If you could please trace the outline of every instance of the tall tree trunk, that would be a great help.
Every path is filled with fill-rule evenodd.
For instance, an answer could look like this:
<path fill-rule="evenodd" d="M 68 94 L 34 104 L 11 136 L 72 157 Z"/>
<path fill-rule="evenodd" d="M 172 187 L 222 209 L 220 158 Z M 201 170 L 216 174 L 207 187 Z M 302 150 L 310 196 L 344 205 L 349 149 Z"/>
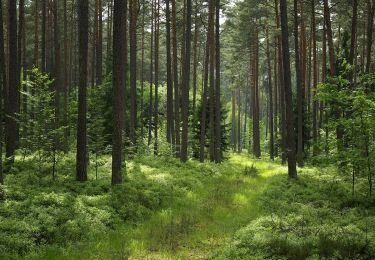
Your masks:
<path fill-rule="evenodd" d="M 289 44 L 288 39 L 288 29 L 287 8 L 287 4 L 286 0 L 280 0 L 280 7 L 282 39 L 283 69 L 284 75 L 285 103 L 286 107 L 290 108 L 293 106 L 292 97 L 291 77 L 290 64 Z M 292 109 L 286 109 L 286 117 L 287 139 L 287 146 L 288 168 L 288 174 L 290 178 L 296 178 L 297 176 L 296 164 L 295 145 L 295 133 L 293 125 L 293 113 Z"/>
<path fill-rule="evenodd" d="M 170 1 L 166 0 L 166 45 L 167 67 L 167 141 L 172 144 L 173 148 L 174 147 L 175 141 L 175 135 L 173 117 L 174 119 L 173 112 L 173 91 L 172 70 L 171 47 L 171 36 L 170 31 L 171 33 L 170 22 Z"/>
<path fill-rule="evenodd" d="M 221 140 L 221 102 L 221 90 L 220 92 L 221 79 L 220 75 L 221 69 L 220 45 L 220 0 L 216 0 L 216 10 L 215 39 L 215 51 L 216 53 L 215 58 L 216 66 L 215 70 L 216 74 L 215 89 L 215 139 L 216 143 L 215 148 L 215 160 L 218 164 L 222 161 Z"/>
<path fill-rule="evenodd" d="M 159 122 L 158 117 L 159 109 L 158 111 L 159 101 L 159 95 L 158 91 L 159 85 L 159 46 L 160 18 L 160 0 L 155 0 L 155 4 L 158 4 L 155 8 L 156 13 L 155 20 L 155 95 L 154 122 L 154 154 L 157 155 L 158 153 L 158 128 Z"/>
<path fill-rule="evenodd" d="M 317 145 L 318 143 L 318 126 L 317 122 L 318 118 L 317 119 L 318 111 L 318 101 L 316 97 L 318 78 L 317 56 L 316 35 L 316 29 L 315 8 L 315 0 L 312 0 L 311 5 L 311 9 L 312 29 L 311 27 L 312 33 L 312 45 L 313 67 L 313 109 L 312 113 L 313 129 L 312 128 L 313 134 L 313 141 L 314 145 L 313 150 L 313 154 L 314 156 L 318 155 L 319 150 Z"/>
<path fill-rule="evenodd" d="M 87 163 L 88 159 L 87 148 L 87 128 L 86 124 L 87 118 L 86 116 L 87 112 L 87 84 L 88 62 L 88 0 L 80 0 L 78 3 L 78 25 L 79 53 L 79 82 L 78 105 L 77 139 L 76 178 L 79 181 L 87 181 Z"/>
<path fill-rule="evenodd" d="M 112 151 L 112 185 L 120 184 L 122 181 L 123 146 L 123 140 L 122 135 L 124 124 L 124 108 L 125 76 L 125 53 L 124 48 L 126 48 L 125 41 L 125 33 L 126 27 L 125 23 L 126 15 L 126 10 L 127 0 L 114 0 L 113 13 L 113 87 L 112 91 L 113 113 Z"/>
<path fill-rule="evenodd" d="M 202 103 L 202 108 L 200 124 L 200 161 L 203 162 L 205 157 L 206 134 L 206 124 L 207 106 L 208 84 L 209 62 L 209 44 L 211 35 L 209 29 L 207 32 L 206 48 L 205 53 L 204 70 L 204 74 L 203 76 L 204 80 L 203 84 Z M 233 111 L 232 113 L 232 119 L 233 117 Z M 234 98 L 233 95 L 232 93 L 232 98 Z"/>
<path fill-rule="evenodd" d="M 39 67 L 39 5 L 39 0 L 34 0 L 35 4 L 35 11 L 34 16 L 35 14 L 34 21 L 34 65 L 35 67 Z"/>
<path fill-rule="evenodd" d="M 192 114 L 194 118 L 196 114 L 196 103 L 197 83 L 197 74 L 198 54 L 198 40 L 199 36 L 198 19 L 198 1 L 196 0 L 195 3 L 194 22 L 194 40 L 193 49 L 194 53 L 193 62 L 193 107 Z"/>
<path fill-rule="evenodd" d="M 241 124 L 241 90 L 239 87 L 237 90 L 237 126 L 237 139 L 238 137 L 237 144 L 237 151 L 239 154 L 242 150 L 242 141 Z"/>
<path fill-rule="evenodd" d="M 232 143 L 233 147 L 233 151 L 236 151 L 237 147 L 236 127 L 236 100 L 235 91 L 232 90 L 231 92 L 232 106 L 232 112 L 231 116 L 232 118 L 231 131 Z"/>
<path fill-rule="evenodd" d="M 64 0 L 64 54 L 64 86 L 63 91 L 64 95 L 63 99 L 63 115 L 64 137 L 64 152 L 67 153 L 69 149 L 68 136 L 69 138 L 68 110 L 68 102 L 69 80 L 69 55 L 70 49 L 68 37 L 68 28 L 67 7 L 67 0 Z"/>
<path fill-rule="evenodd" d="M 150 79 L 149 100 L 149 108 L 148 129 L 148 146 L 152 145 L 151 144 L 152 135 L 153 105 L 153 71 L 154 67 L 153 63 L 154 59 L 154 53 L 153 55 L 154 49 L 154 18 L 155 14 L 154 7 L 154 0 L 151 0 L 151 21 L 150 19 L 151 25 L 150 48 Z"/>
<path fill-rule="evenodd" d="M 42 2 L 42 26 L 41 30 L 42 30 L 41 50 L 42 54 L 41 61 L 41 67 L 42 71 L 46 71 L 46 30 L 47 16 L 46 11 L 47 13 L 47 0 L 41 0 Z"/>
<path fill-rule="evenodd" d="M 368 0 L 367 3 L 367 13 L 368 11 L 367 19 L 368 17 L 367 24 L 367 43 L 366 62 L 366 73 L 369 73 L 371 69 L 371 61 L 372 43 L 373 25 L 374 21 L 375 5 L 373 1 L 374 0 Z"/>
<path fill-rule="evenodd" d="M 144 122 L 143 124 L 144 119 L 143 115 L 144 109 L 144 66 L 145 46 L 145 9 L 146 7 L 145 0 L 142 0 L 142 27 L 141 46 L 141 69 L 140 73 L 141 81 L 141 102 L 140 107 L 141 105 L 141 116 L 140 120 L 141 126 L 141 140 L 143 140 L 144 134 Z"/>
<path fill-rule="evenodd" d="M 282 50 L 281 46 L 282 48 L 281 33 L 278 37 L 277 51 L 278 67 L 279 94 L 280 117 L 281 137 L 281 154 L 282 164 L 285 164 L 286 160 L 286 131 L 286 122 L 285 117 L 286 111 L 285 106 L 284 81 L 283 77 L 284 69 L 283 71 Z M 279 3 L 279 1 L 278 0 L 275 0 L 275 5 L 276 23 L 278 30 L 280 27 Z"/>
<path fill-rule="evenodd" d="M 129 137 L 132 144 L 134 147 L 136 144 L 136 135 L 137 113 L 137 83 L 136 85 L 137 75 L 137 28 L 138 6 L 138 0 L 129 0 L 129 4 L 130 4 L 129 8 L 130 22 L 130 63 L 130 126 Z"/>
<path fill-rule="evenodd" d="M 175 123 L 176 153 L 176 157 L 180 157 L 180 95 L 179 90 L 178 69 L 178 65 L 177 42 L 177 32 L 176 9 L 176 1 L 172 0 L 172 38 L 173 60 L 173 75 L 174 97 L 174 105 Z"/>
<path fill-rule="evenodd" d="M 190 74 L 190 69 L 191 47 L 191 25 L 192 5 L 191 0 L 186 0 L 186 10 L 185 43 L 185 52 L 183 72 L 183 78 L 182 99 L 181 97 L 182 102 L 181 106 L 182 114 L 182 131 L 181 154 L 181 161 L 185 162 L 188 158 L 188 127 L 189 111 L 188 113 L 189 105 L 189 96 Z"/>
<path fill-rule="evenodd" d="M 213 161 L 215 160 L 215 113 L 215 102 L 214 98 L 215 94 L 215 85 L 214 81 L 215 76 L 214 72 L 215 68 L 215 52 L 214 48 L 215 48 L 214 42 L 215 20 L 214 22 L 215 16 L 215 4 L 214 0 L 209 1 L 209 31 L 210 35 L 209 50 L 210 55 L 209 66 L 209 119 L 210 127 L 209 125 L 210 136 L 210 140 L 209 150 L 210 160 Z"/>
<path fill-rule="evenodd" d="M 326 31 L 326 27 L 324 22 L 323 24 L 323 28 L 322 33 L 323 31 L 322 42 L 322 50 L 323 54 L 322 55 L 322 82 L 324 83 L 326 82 L 327 74 L 326 76 L 327 70 L 327 50 Z M 329 135 L 327 123 L 328 123 L 328 116 L 326 111 L 324 114 L 324 106 L 322 103 L 320 107 L 321 118 L 321 122 L 323 122 L 323 117 L 324 117 L 326 125 L 325 134 L 325 152 L 327 156 L 329 153 Z"/>
<path fill-rule="evenodd" d="M 298 8 L 298 4 L 297 0 L 294 0 L 294 28 L 295 62 L 296 77 L 297 93 L 297 105 L 298 121 L 297 152 L 297 161 L 299 166 L 303 166 L 304 151 L 303 144 L 303 86 L 303 81 L 301 69 L 301 56 L 302 52 L 299 46 L 299 35 Z"/>
<path fill-rule="evenodd" d="M 252 71 L 253 83 L 252 100 L 253 110 L 252 108 L 253 114 L 253 151 L 254 155 L 257 159 L 261 157 L 260 142 L 260 124 L 259 120 L 260 115 L 259 104 L 259 89 L 258 82 L 259 76 L 258 74 L 259 70 L 258 65 L 259 67 L 259 43 L 258 32 L 255 32 L 255 35 L 253 47 L 253 60 L 252 58 L 253 66 Z"/>
<path fill-rule="evenodd" d="M 323 0 L 324 4 L 324 17 L 326 29 L 329 53 L 330 67 L 330 72 L 331 76 L 334 76 L 336 74 L 335 61 L 335 57 L 333 41 L 333 35 L 331 25 L 330 11 L 328 3 L 328 0 Z"/>
<path fill-rule="evenodd" d="M 60 125 L 60 103 L 61 81 L 61 72 L 60 68 L 61 64 L 61 60 L 59 32 L 59 27 L 58 6 L 58 0 L 54 0 L 54 6 L 53 10 L 54 22 L 53 21 L 54 27 L 54 71 L 53 73 L 54 77 L 55 105 L 55 126 L 57 129 Z M 56 140 L 55 146 L 57 146 L 57 141 L 59 140 Z"/>
<path fill-rule="evenodd" d="M 271 56 L 270 52 L 269 31 L 268 27 L 267 25 L 266 32 L 266 45 L 267 65 L 268 82 L 269 102 L 269 114 L 268 118 L 269 126 L 270 139 L 269 137 L 270 143 L 270 159 L 274 161 L 274 115 L 273 100 L 273 96 L 272 75 L 271 60 L 270 56 Z"/>
<path fill-rule="evenodd" d="M 25 0 L 19 0 L 19 6 L 18 10 L 19 16 L 18 39 L 18 43 L 17 41 L 18 47 L 18 62 L 17 60 L 18 70 L 17 84 L 19 87 L 19 91 L 17 94 L 18 105 L 17 106 L 17 114 L 21 114 L 21 113 L 25 116 L 27 116 L 27 102 L 26 97 L 25 95 L 21 96 L 20 91 L 22 91 L 26 92 L 26 85 L 22 87 L 21 76 L 22 75 L 23 75 L 24 68 L 25 54 L 25 35 L 24 37 L 25 29 Z M 20 132 L 19 125 L 17 125 L 17 141 L 16 145 L 18 145 L 19 138 Z M 21 110 L 21 105 L 22 107 L 23 110 Z"/>
<path fill-rule="evenodd" d="M 352 64 L 353 64 L 354 57 L 355 53 L 355 47 L 357 35 L 357 14 L 358 4 L 358 0 L 353 0 L 352 8 L 353 8 L 352 18 L 351 37 L 351 41 L 349 59 L 349 63 Z"/>
<path fill-rule="evenodd" d="M 153 62 L 154 58 L 153 54 L 154 48 L 154 13 L 155 15 L 154 6 L 154 0 L 151 0 L 151 13 L 152 11 L 151 19 L 151 23 L 150 52 L 150 80 L 149 101 L 149 108 L 148 129 L 148 146 L 151 146 L 152 132 L 153 106 L 153 67 L 154 69 Z"/>
<path fill-rule="evenodd" d="M 102 0 L 96 0 L 98 25 L 97 31 L 96 46 L 95 45 L 96 53 L 95 55 L 96 59 L 96 85 L 101 85 L 102 81 L 103 73 L 103 53 L 102 55 L 103 49 L 103 27 Z"/>
<path fill-rule="evenodd" d="M 12 0 L 8 0 L 8 41 L 9 57 L 13 57 L 8 59 L 9 79 L 8 84 L 8 93 L 6 97 L 8 101 L 6 102 L 7 106 L 6 111 L 7 115 L 6 120 L 6 154 L 7 162 L 11 165 L 14 161 L 14 156 L 16 145 L 17 135 L 15 130 L 17 127 L 16 119 L 15 118 L 17 111 L 18 97 L 17 93 L 19 92 L 18 80 L 18 67 L 17 63 L 18 59 L 17 44 L 17 10 L 16 1 Z"/>
<path fill-rule="evenodd" d="M 278 72 L 277 45 L 278 39 L 279 38 L 275 37 L 274 60 L 273 58 L 274 64 L 274 98 L 273 102 L 274 112 L 274 120 L 273 124 L 274 128 L 274 138 L 275 142 L 274 147 L 274 156 L 278 158 L 278 146 L 277 142 L 278 138 L 278 121 L 279 115 L 278 104 L 279 106 L 278 97 L 278 84 L 279 86 L 278 77 Z"/>
<path fill-rule="evenodd" d="M 113 35 L 112 37 L 113 31 L 113 0 L 108 0 L 108 9 L 107 28 L 107 56 L 106 61 L 107 59 L 106 69 L 106 71 L 108 74 L 111 70 L 112 64 L 109 63 L 110 57 L 112 57 L 113 59 L 111 51 L 113 47 L 112 44 Z"/>
<path fill-rule="evenodd" d="M 3 158 L 3 146 L 4 142 L 3 129 L 4 112 L 5 100 L 5 96 L 4 96 L 6 85 L 6 71 L 5 62 L 4 41 L 3 16 L 3 4 L 1 0 L 0 1 L 0 55 L 0 123 L 0 177 L 0 184 L 4 184 Z"/>

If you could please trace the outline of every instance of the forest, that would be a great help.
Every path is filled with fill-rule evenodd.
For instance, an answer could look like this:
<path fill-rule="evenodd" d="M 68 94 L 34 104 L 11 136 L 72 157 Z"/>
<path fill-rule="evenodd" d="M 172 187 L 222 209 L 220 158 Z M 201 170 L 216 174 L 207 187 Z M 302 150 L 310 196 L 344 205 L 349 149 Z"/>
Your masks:
<path fill-rule="evenodd" d="M 0 2 L 0 259 L 292 259 L 375 259 L 375 101 L 374 0 L 4 0 Z"/>

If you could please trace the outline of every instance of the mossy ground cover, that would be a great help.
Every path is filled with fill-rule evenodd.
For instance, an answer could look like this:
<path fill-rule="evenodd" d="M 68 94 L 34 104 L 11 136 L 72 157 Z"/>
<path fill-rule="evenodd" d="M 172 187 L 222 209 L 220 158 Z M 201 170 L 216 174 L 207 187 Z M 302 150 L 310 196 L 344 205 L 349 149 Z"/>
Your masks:
<path fill-rule="evenodd" d="M 33 259 L 129 259 L 200 259 L 204 258 L 223 259 L 283 258 L 298 259 L 326 257 L 331 258 L 370 258 L 374 255 L 375 227 L 374 200 L 367 197 L 359 184 L 355 197 L 351 194 L 349 181 L 332 169 L 322 169 L 306 168 L 300 171 L 299 180 L 288 180 L 285 167 L 267 160 L 254 160 L 245 155 L 231 154 L 226 162 L 220 165 L 190 161 L 186 165 L 170 157 L 139 157 L 127 163 L 127 178 L 124 184 L 112 189 L 110 185 L 110 158 L 103 157 L 97 180 L 93 168 L 88 183 L 78 184 L 74 179 L 74 158 L 69 156 L 60 162 L 55 180 L 49 174 L 48 167 L 39 167 L 33 164 L 32 158 L 17 163 L 11 174 L 7 176 L 4 200 L 0 204 L 0 256 L 8 258 L 25 257 Z"/>

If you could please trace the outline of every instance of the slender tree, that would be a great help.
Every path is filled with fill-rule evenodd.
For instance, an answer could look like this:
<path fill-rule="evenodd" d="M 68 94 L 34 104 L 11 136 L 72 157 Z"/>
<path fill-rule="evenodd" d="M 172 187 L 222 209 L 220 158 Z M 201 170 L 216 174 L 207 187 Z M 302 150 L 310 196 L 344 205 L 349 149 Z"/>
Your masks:
<path fill-rule="evenodd" d="M 215 144 L 216 146 L 215 137 L 215 39 L 214 41 L 215 33 L 215 0 L 210 0 L 209 3 L 209 23 L 212 23 L 209 26 L 210 39 L 209 46 L 209 53 L 210 57 L 209 62 L 209 124 L 210 122 L 209 128 L 210 135 L 209 143 L 210 141 L 209 150 L 210 160 L 215 162 Z"/>
<path fill-rule="evenodd" d="M 357 14 L 358 4 L 358 0 L 353 0 L 352 7 L 352 18 L 351 37 L 351 41 L 349 59 L 349 63 L 352 64 L 353 64 L 354 57 L 355 53 L 355 49 L 357 34 Z"/>
<path fill-rule="evenodd" d="M 177 37 L 177 31 L 176 8 L 176 2 L 175 0 L 171 0 L 172 8 L 172 38 L 173 60 L 173 65 L 172 63 L 173 69 L 173 75 L 174 97 L 174 110 L 175 130 L 175 134 L 176 142 L 175 140 L 176 148 L 176 156 L 179 157 L 180 155 L 180 141 L 181 137 L 180 130 L 181 125 L 180 122 L 180 96 L 179 85 L 178 70 Z"/>
<path fill-rule="evenodd" d="M 329 56 L 330 68 L 330 72 L 331 76 L 334 76 L 336 74 L 335 59 L 335 55 L 333 41 L 333 36 L 331 24 L 330 9 L 329 10 L 328 0 L 323 0 L 324 4 L 324 15 L 325 25 L 327 36 Z"/>
<path fill-rule="evenodd" d="M 185 51 L 183 73 L 183 83 L 181 100 L 182 102 L 181 106 L 182 124 L 181 153 L 180 157 L 183 162 L 187 161 L 188 157 L 188 123 L 189 115 L 188 111 L 189 107 L 189 95 L 190 73 L 190 69 L 191 47 L 191 32 L 192 0 L 186 0 L 186 15 L 185 38 Z"/>
<path fill-rule="evenodd" d="M 149 101 L 149 105 L 148 126 L 148 146 L 152 145 L 151 144 L 152 132 L 153 106 L 153 68 L 154 68 L 153 64 L 154 58 L 153 53 L 154 49 L 153 44 L 154 46 L 154 13 L 155 15 L 154 8 L 154 0 L 151 0 L 151 27 L 150 48 L 150 80 Z"/>
<path fill-rule="evenodd" d="M 175 141 L 175 135 L 173 117 L 174 119 L 173 112 L 173 93 L 172 70 L 171 47 L 171 42 L 170 9 L 170 1 L 166 0 L 166 12 L 165 10 L 166 16 L 166 45 L 167 67 L 167 141 L 173 145 L 174 145 Z"/>
<path fill-rule="evenodd" d="M 206 48 L 205 52 L 204 69 L 204 74 L 203 76 L 204 80 L 203 84 L 202 101 L 202 108 L 200 124 L 200 161 L 203 162 L 205 158 L 206 133 L 206 124 L 207 106 L 208 86 L 209 54 L 209 40 L 210 34 L 209 29 L 207 33 Z M 232 110 L 232 121 L 234 117 L 233 112 L 234 110 Z M 233 94 L 232 95 L 232 99 L 234 99 Z"/>
<path fill-rule="evenodd" d="M 63 20 L 64 28 L 64 77 L 63 98 L 63 115 L 64 137 L 64 152 L 67 153 L 69 149 L 69 144 L 68 140 L 69 136 L 68 112 L 68 102 L 69 80 L 69 58 L 70 49 L 68 35 L 68 23 L 67 0 L 64 0 L 64 18 L 63 16 L 64 22 Z"/>
<path fill-rule="evenodd" d="M 35 14 L 34 21 L 34 64 L 37 68 L 39 65 L 39 0 L 34 0 L 35 4 L 35 11 L 34 16 Z"/>
<path fill-rule="evenodd" d="M 130 32 L 129 34 L 130 42 L 130 121 L 129 138 L 132 144 L 132 145 L 136 145 L 136 135 L 137 113 L 137 86 L 136 82 L 137 78 L 136 79 L 137 73 L 137 28 L 138 10 L 139 12 L 138 5 L 138 0 L 129 0 L 129 16 L 130 24 L 129 28 Z"/>
<path fill-rule="evenodd" d="M 220 74 L 221 72 L 220 37 L 220 0 L 216 0 L 216 7 L 215 12 L 216 10 L 215 29 L 215 63 L 216 61 L 215 68 L 216 75 L 215 82 L 215 139 L 216 143 L 215 148 L 215 160 L 218 164 L 222 161 L 221 140 L 222 140 L 221 125 L 221 78 Z M 197 22 L 196 25 L 197 27 Z"/>
<path fill-rule="evenodd" d="M 96 74 L 96 85 L 100 85 L 102 83 L 103 73 L 103 15 L 102 4 L 102 0 L 96 0 L 97 10 L 97 18 L 98 22 L 96 42 L 96 47 L 95 45 L 96 53 L 95 55 L 96 59 L 96 70 L 95 68 Z"/>
<path fill-rule="evenodd" d="M 88 62 L 88 0 L 79 0 L 78 3 L 78 25 L 79 55 L 79 82 L 78 105 L 77 139 L 77 147 L 76 170 L 76 179 L 79 181 L 87 181 L 87 164 L 88 160 L 87 147 L 87 128 L 86 124 L 87 118 L 86 119 L 87 109 L 87 84 Z"/>
<path fill-rule="evenodd" d="M 272 75 L 271 60 L 269 36 L 269 29 L 267 25 L 266 32 L 266 47 L 267 63 L 267 67 L 268 89 L 269 95 L 268 99 L 269 107 L 269 117 L 268 115 L 269 121 L 269 127 L 270 139 L 269 137 L 270 143 L 270 159 L 273 160 L 274 158 L 274 117 L 273 96 Z"/>
<path fill-rule="evenodd" d="M 158 153 L 158 141 L 159 113 L 158 107 L 159 105 L 159 90 L 158 92 L 159 86 L 159 47 L 160 19 L 160 0 L 155 1 L 155 35 L 154 33 L 155 39 L 155 53 L 154 51 L 155 57 L 155 92 L 154 113 L 154 154 L 157 155 Z"/>
<path fill-rule="evenodd" d="M 293 106 L 292 97 L 291 79 L 290 62 L 290 58 L 288 36 L 287 4 L 287 0 L 280 0 L 280 9 L 282 40 L 282 55 L 284 78 L 285 99 L 285 103 L 286 107 L 290 108 Z M 293 114 L 292 109 L 286 109 L 287 146 L 288 168 L 288 174 L 290 178 L 296 178 L 297 176 L 296 164 L 295 145 L 295 133 L 293 125 Z"/>
<path fill-rule="evenodd" d="M 298 4 L 297 0 L 294 0 L 294 33 L 295 55 L 295 67 L 296 73 L 297 95 L 297 100 L 298 120 L 297 153 L 297 159 L 299 166 L 303 166 L 304 149 L 303 146 L 303 102 L 303 88 L 302 81 L 303 81 L 301 69 L 301 63 L 300 56 L 302 52 L 299 47 L 299 33 L 298 10 Z"/>
<path fill-rule="evenodd" d="M 258 81 L 259 75 L 258 71 L 259 61 L 259 44 L 258 31 L 256 31 L 253 36 L 254 38 L 254 42 L 252 45 L 252 83 L 252 89 L 251 93 L 252 99 L 252 108 L 253 130 L 253 153 L 256 158 L 261 158 L 260 139 L 260 122 L 259 99 L 259 90 Z"/>
<path fill-rule="evenodd" d="M 317 144 L 318 140 L 318 122 L 317 124 L 318 118 L 318 101 L 316 97 L 318 78 L 317 56 L 316 32 L 316 28 L 315 7 L 315 0 L 311 0 L 311 9 L 312 29 L 311 27 L 312 33 L 312 42 L 313 46 L 312 47 L 313 69 L 313 103 L 312 118 L 313 126 L 312 133 L 314 145 L 313 150 L 313 154 L 315 157 L 318 153 L 318 148 Z"/>
<path fill-rule="evenodd" d="M 19 71 L 17 63 L 18 59 L 17 44 L 17 10 L 16 1 L 12 0 L 8 0 L 8 42 L 9 56 L 8 63 L 9 75 L 7 96 L 4 97 L 7 98 L 6 106 L 7 105 L 6 111 L 7 115 L 6 120 L 6 157 L 10 166 L 14 161 L 14 157 L 16 145 L 17 138 L 17 134 L 15 130 L 17 127 L 16 119 L 15 118 L 17 111 L 19 87 L 18 83 Z"/>
<path fill-rule="evenodd" d="M 1 0 L 0 1 L 0 123 L 0 177 L 0 184 L 4 184 L 3 158 L 3 146 L 4 142 L 3 138 L 3 129 L 4 109 L 5 104 L 4 100 L 4 96 L 6 85 L 6 75 L 5 62 L 4 43 L 4 39 L 3 18 L 3 4 Z"/>
<path fill-rule="evenodd" d="M 120 184 L 122 181 L 123 141 L 122 136 L 124 121 L 124 105 L 125 77 L 125 63 L 126 61 L 124 57 L 125 51 L 123 50 L 125 47 L 125 21 L 126 15 L 125 15 L 127 0 L 114 0 L 113 13 L 113 83 L 112 96 L 113 108 L 112 116 L 113 114 L 112 151 L 112 185 Z"/>
<path fill-rule="evenodd" d="M 42 51 L 41 60 L 41 69 L 44 71 L 46 71 L 46 30 L 47 14 L 46 16 L 47 8 L 47 0 L 41 0 L 42 2 L 42 24 L 41 29 L 42 33 L 41 46 L 41 53 Z"/>
<path fill-rule="evenodd" d="M 373 28 L 375 9 L 375 5 L 373 0 L 367 0 L 367 13 L 368 11 L 367 18 L 368 18 L 367 23 L 367 41 L 366 64 L 366 72 L 369 73 L 371 69 L 371 60 L 372 44 L 372 40 Z"/>

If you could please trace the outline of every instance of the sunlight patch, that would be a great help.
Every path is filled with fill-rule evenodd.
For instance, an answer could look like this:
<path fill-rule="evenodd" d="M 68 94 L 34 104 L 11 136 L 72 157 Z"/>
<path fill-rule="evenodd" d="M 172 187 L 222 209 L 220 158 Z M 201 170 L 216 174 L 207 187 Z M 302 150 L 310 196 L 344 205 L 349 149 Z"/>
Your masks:
<path fill-rule="evenodd" d="M 238 206 L 243 206 L 247 204 L 248 202 L 248 198 L 243 194 L 239 193 L 235 193 L 233 197 L 233 204 L 237 205 Z"/>

